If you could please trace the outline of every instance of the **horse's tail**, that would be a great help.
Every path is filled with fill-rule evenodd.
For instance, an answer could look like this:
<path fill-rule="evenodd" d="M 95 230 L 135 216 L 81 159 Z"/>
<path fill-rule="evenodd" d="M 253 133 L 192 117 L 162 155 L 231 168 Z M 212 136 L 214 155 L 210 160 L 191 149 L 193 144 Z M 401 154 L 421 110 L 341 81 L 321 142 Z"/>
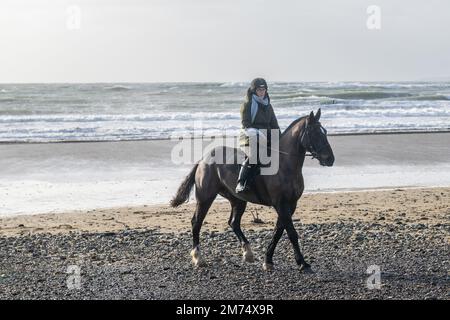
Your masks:
<path fill-rule="evenodd" d="M 176 194 L 172 200 L 171 199 L 170 204 L 172 207 L 176 207 L 188 201 L 192 188 L 195 183 L 195 174 L 198 166 L 197 162 L 190 172 L 186 177 L 178 189 Z"/>

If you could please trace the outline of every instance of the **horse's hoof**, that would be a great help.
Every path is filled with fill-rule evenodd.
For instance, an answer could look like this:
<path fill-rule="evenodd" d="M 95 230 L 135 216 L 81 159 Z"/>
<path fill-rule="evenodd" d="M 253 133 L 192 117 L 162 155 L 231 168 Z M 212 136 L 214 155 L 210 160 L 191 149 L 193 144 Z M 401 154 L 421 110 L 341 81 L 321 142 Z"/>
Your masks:
<path fill-rule="evenodd" d="M 243 258 L 244 262 L 253 263 L 255 260 L 254 255 L 249 244 L 244 244 L 243 249 Z"/>
<path fill-rule="evenodd" d="M 268 271 L 272 271 L 274 270 L 274 266 L 273 264 L 264 262 L 263 265 L 263 270 Z"/>
<path fill-rule="evenodd" d="M 206 261 L 201 258 L 199 259 L 198 259 L 195 261 L 193 261 L 195 267 L 199 268 L 206 267 L 207 265 Z"/>
<path fill-rule="evenodd" d="M 315 272 L 312 269 L 310 264 L 306 263 L 300 265 L 300 271 L 301 271 L 308 274 L 312 274 Z"/>
<path fill-rule="evenodd" d="M 243 254 L 243 258 L 244 262 L 251 263 L 255 262 L 255 260 L 254 256 L 252 252 L 245 251 Z"/>
<path fill-rule="evenodd" d="M 190 254 L 192 258 L 192 261 L 195 267 L 202 267 L 206 266 L 206 261 L 201 257 L 200 252 L 198 248 L 195 248 L 191 250 Z"/>

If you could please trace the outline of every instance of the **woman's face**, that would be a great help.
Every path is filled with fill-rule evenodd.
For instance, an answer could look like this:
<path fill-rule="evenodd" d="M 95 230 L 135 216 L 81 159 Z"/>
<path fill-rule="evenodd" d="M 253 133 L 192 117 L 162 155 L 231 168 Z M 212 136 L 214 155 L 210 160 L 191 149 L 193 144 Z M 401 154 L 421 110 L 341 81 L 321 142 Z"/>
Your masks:
<path fill-rule="evenodd" d="M 264 88 L 257 88 L 256 90 L 256 94 L 257 96 L 262 98 L 264 97 L 266 93 L 266 89 Z"/>

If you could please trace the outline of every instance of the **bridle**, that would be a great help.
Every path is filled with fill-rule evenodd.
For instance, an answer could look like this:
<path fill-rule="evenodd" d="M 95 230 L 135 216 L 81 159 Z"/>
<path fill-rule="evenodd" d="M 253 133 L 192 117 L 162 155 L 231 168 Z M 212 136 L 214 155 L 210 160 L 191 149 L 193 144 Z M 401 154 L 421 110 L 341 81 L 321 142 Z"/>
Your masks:
<path fill-rule="evenodd" d="M 300 145 L 304 147 L 310 154 L 305 154 L 305 156 L 311 156 L 313 160 L 314 159 L 318 159 L 320 160 L 318 157 L 321 151 L 326 148 L 330 146 L 329 145 L 328 141 L 324 144 L 320 146 L 317 150 L 315 150 L 311 142 L 310 133 L 309 134 L 310 129 L 308 129 L 318 125 L 323 134 L 327 135 L 327 130 L 318 122 L 314 124 L 310 125 L 307 119 L 305 123 L 300 139 Z"/>
<path fill-rule="evenodd" d="M 320 130 L 326 135 L 328 131 L 318 122 L 315 124 L 309 125 L 308 122 L 308 118 L 307 118 L 303 127 L 303 129 L 299 140 L 297 140 L 298 145 L 296 152 L 292 153 L 271 148 L 270 149 L 276 152 L 278 152 L 287 156 L 297 157 L 301 154 L 300 147 L 304 147 L 309 154 L 305 153 L 305 157 L 313 157 L 310 159 L 316 159 L 321 160 L 318 158 L 320 151 L 321 151 L 330 145 L 328 142 L 322 146 L 318 150 L 314 150 L 309 133 L 309 128 L 312 128 L 314 126 L 319 126 Z M 304 143 L 305 139 L 307 139 L 307 143 Z"/>
<path fill-rule="evenodd" d="M 279 150 L 273 148 L 269 148 L 272 150 L 288 156 L 298 156 L 301 154 L 300 147 L 305 147 L 306 151 L 311 152 L 309 154 L 305 153 L 305 157 L 306 156 L 312 157 L 312 159 L 319 159 L 318 156 L 320 152 L 324 149 L 329 146 L 328 142 L 322 146 L 318 150 L 314 150 L 311 141 L 309 132 L 309 128 L 314 126 L 318 126 L 325 135 L 327 134 L 327 130 L 318 122 L 310 126 L 306 118 L 305 124 L 300 137 L 298 141 L 299 146 L 295 153 L 291 153 Z M 305 143 L 305 139 L 307 139 L 307 143 Z"/>

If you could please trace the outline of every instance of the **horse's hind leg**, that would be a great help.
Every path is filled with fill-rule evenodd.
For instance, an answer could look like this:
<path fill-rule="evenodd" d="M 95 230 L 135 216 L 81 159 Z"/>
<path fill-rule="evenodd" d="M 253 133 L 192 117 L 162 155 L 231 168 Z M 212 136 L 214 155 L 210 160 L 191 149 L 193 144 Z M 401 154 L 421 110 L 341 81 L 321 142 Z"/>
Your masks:
<path fill-rule="evenodd" d="M 197 203 L 195 212 L 193 217 L 191 221 L 192 225 L 193 241 L 193 248 L 191 251 L 192 260 L 195 266 L 200 267 L 206 264 L 200 254 L 199 244 L 200 240 L 200 230 L 203 223 L 205 217 L 211 205 L 215 198 L 215 196 L 209 199 L 201 201 L 197 199 Z"/>
<path fill-rule="evenodd" d="M 242 216 L 246 208 L 247 202 L 237 199 L 230 200 L 231 206 L 231 212 L 229 220 L 229 224 L 232 229 L 235 233 L 239 240 L 242 246 L 243 253 L 243 257 L 244 261 L 249 262 L 254 262 L 254 256 L 250 246 L 249 242 L 243 233 L 240 224 Z"/>
<path fill-rule="evenodd" d="M 284 231 L 284 227 L 279 217 L 276 222 L 276 227 L 275 225 L 273 236 L 267 250 L 265 260 L 263 265 L 263 269 L 267 271 L 269 271 L 273 270 L 273 255 L 276 247 Z"/>

